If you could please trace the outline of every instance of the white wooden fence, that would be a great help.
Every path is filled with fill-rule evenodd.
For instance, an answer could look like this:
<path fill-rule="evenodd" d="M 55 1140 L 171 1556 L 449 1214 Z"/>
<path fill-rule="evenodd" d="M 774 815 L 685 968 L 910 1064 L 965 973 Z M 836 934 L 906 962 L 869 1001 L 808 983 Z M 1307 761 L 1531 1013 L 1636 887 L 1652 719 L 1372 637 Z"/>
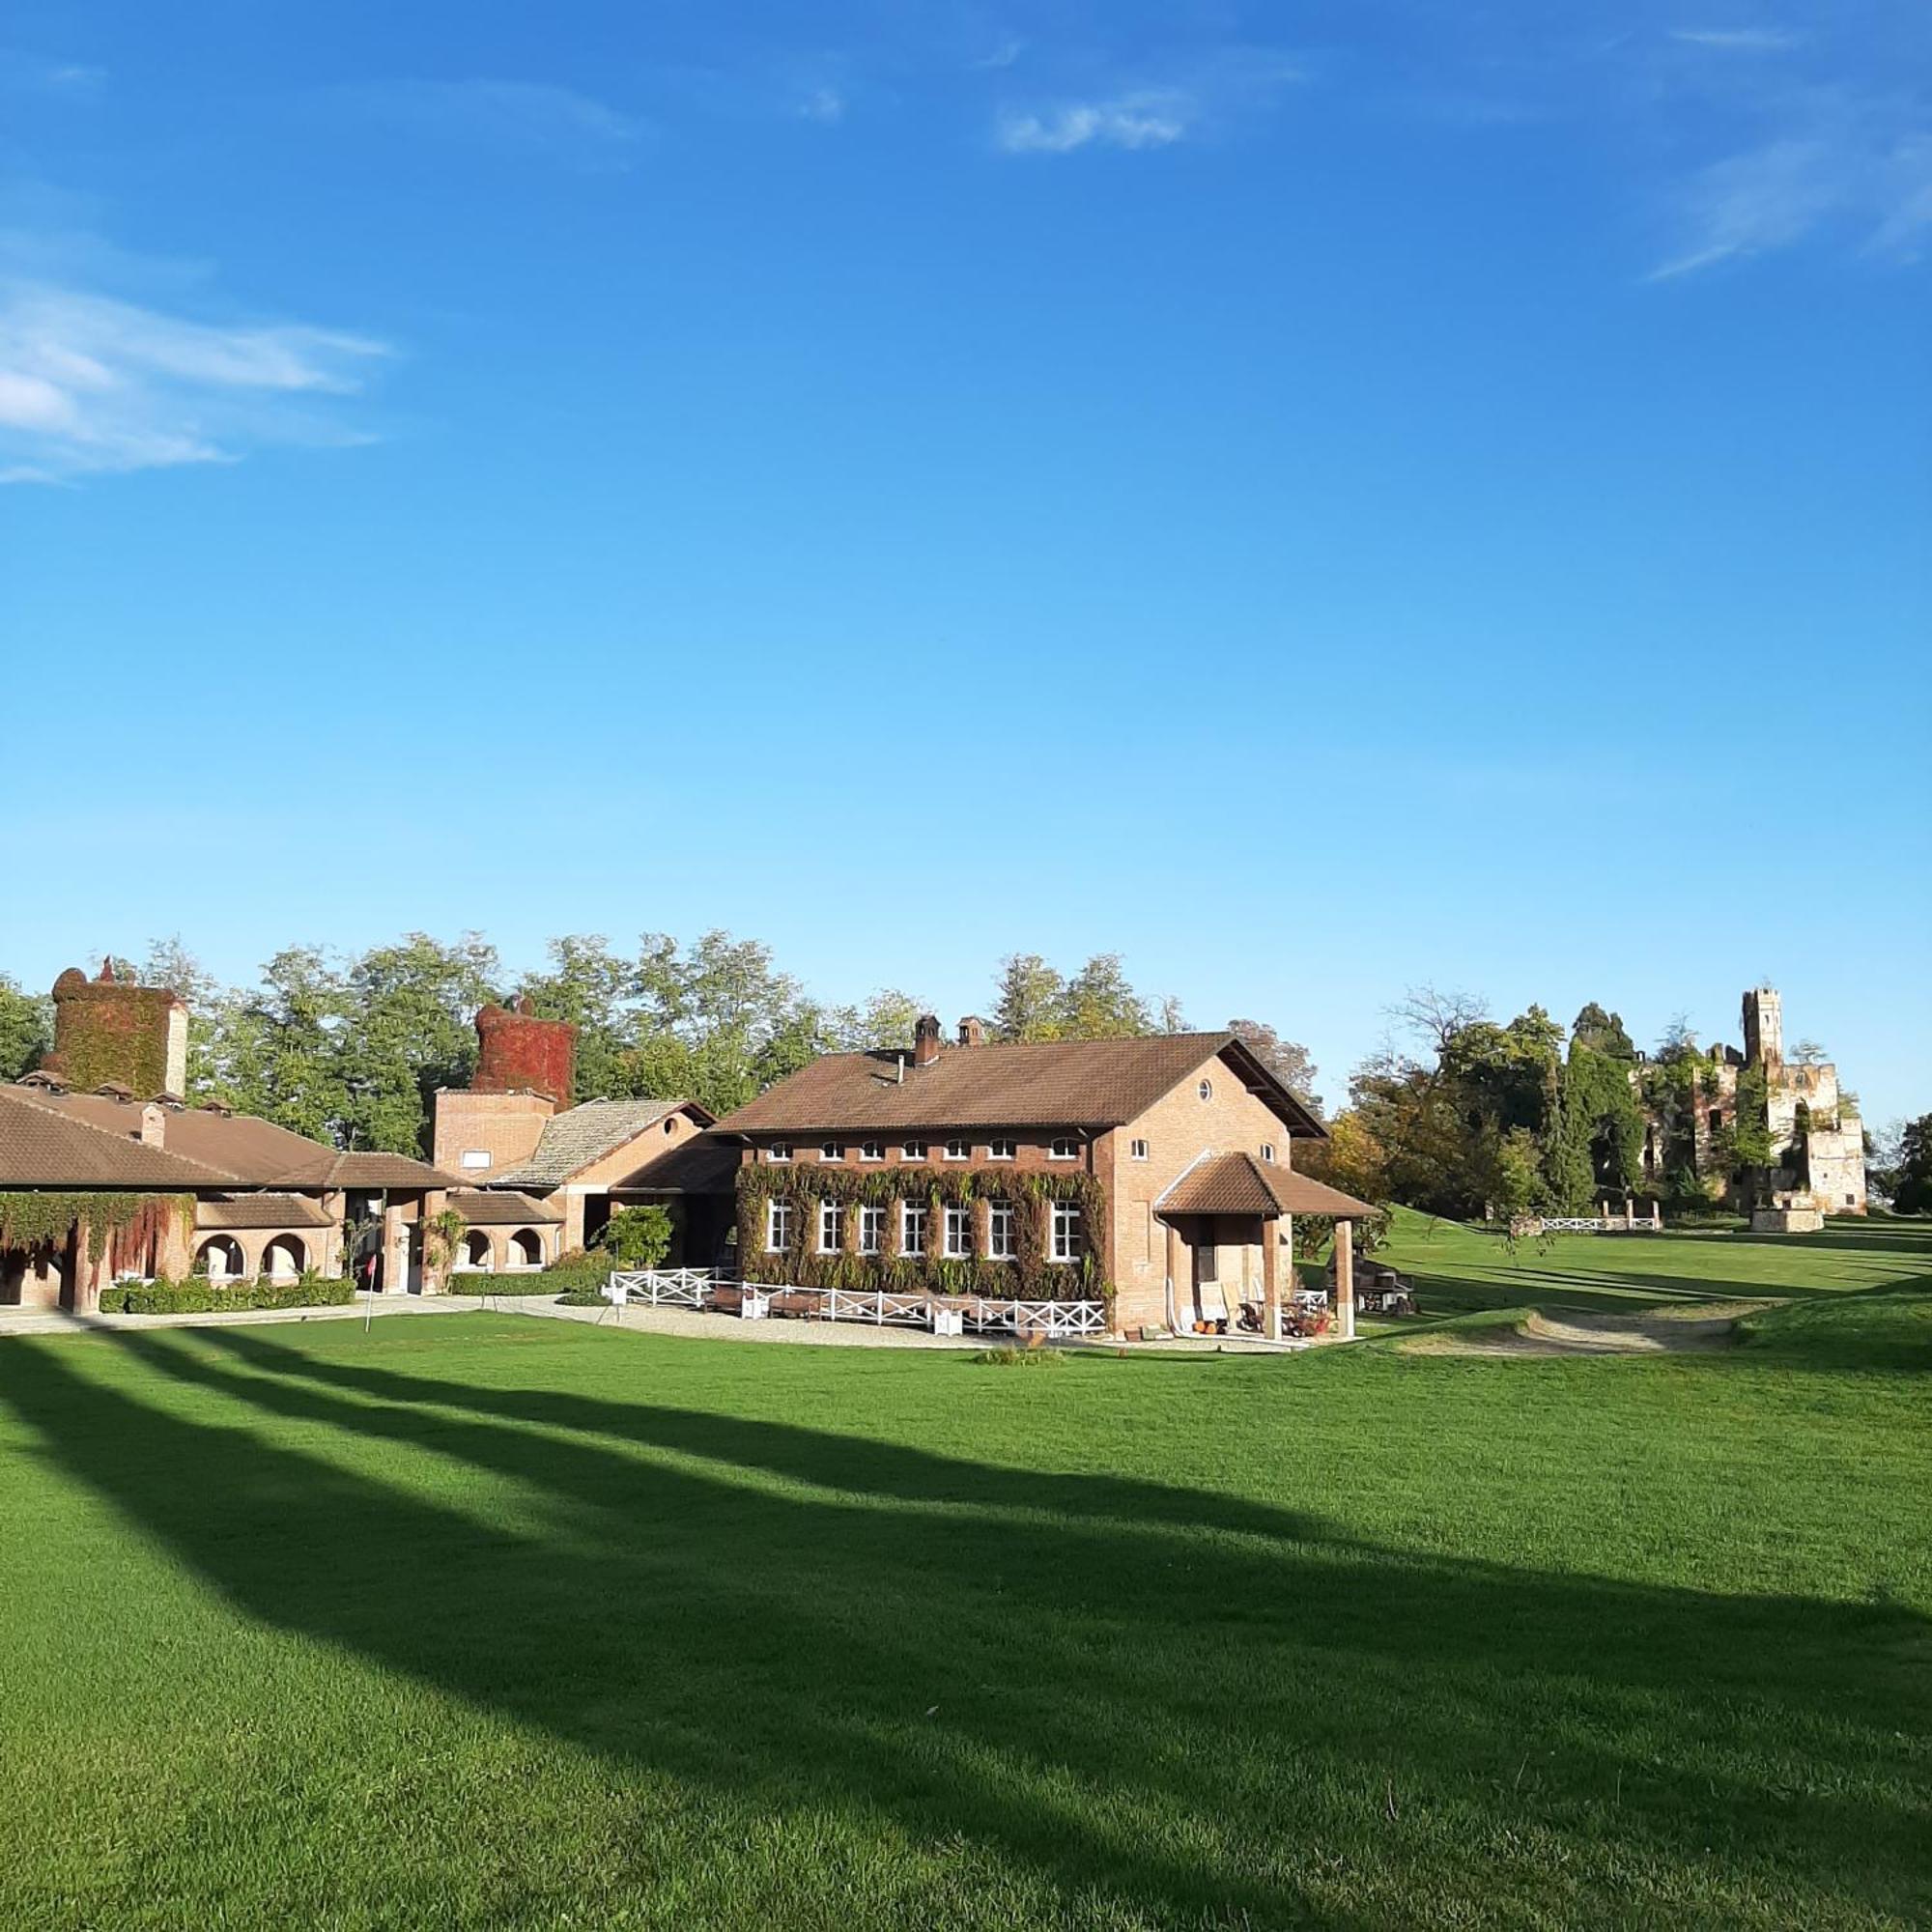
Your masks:
<path fill-rule="evenodd" d="M 917 1292 L 813 1290 L 733 1280 L 703 1269 L 612 1271 L 606 1285 L 606 1296 L 616 1305 L 680 1306 L 702 1310 L 736 1295 L 743 1319 L 768 1319 L 772 1298 L 796 1294 L 807 1301 L 807 1318 L 943 1330 L 949 1314 L 957 1314 L 962 1328 L 978 1332 L 1002 1331 L 1056 1337 L 1105 1334 L 1105 1304 L 1093 1300 L 1037 1300 L 978 1296 L 945 1296 Z"/>

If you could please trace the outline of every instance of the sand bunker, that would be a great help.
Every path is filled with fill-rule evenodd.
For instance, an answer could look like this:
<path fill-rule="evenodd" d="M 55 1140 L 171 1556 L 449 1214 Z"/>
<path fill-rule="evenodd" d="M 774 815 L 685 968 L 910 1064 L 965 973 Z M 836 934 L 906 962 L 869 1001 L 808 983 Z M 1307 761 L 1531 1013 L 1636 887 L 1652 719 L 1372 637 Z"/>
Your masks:
<path fill-rule="evenodd" d="M 1409 1352 L 1486 1357 L 1634 1354 L 1708 1351 L 1733 1345 L 1737 1319 L 1762 1304 L 1739 1302 L 1722 1304 L 1703 1303 L 1681 1310 L 1647 1311 L 1634 1315 L 1579 1313 L 1549 1314 L 1530 1311 L 1514 1325 L 1419 1335 L 1402 1345 Z"/>

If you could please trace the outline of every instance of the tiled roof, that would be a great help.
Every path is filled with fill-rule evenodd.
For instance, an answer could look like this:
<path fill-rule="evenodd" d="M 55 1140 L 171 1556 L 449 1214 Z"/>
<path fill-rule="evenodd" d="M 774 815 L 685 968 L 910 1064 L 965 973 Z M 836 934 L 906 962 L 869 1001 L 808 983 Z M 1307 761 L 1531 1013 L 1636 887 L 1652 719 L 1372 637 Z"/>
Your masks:
<path fill-rule="evenodd" d="M 515 1190 L 456 1189 L 448 1194 L 448 1207 L 461 1215 L 470 1226 L 489 1226 L 559 1223 L 564 1218 L 561 1211 L 525 1193 Z"/>
<path fill-rule="evenodd" d="M 694 1136 L 677 1143 L 623 1179 L 611 1183 L 612 1190 L 686 1195 L 730 1195 L 735 1189 L 735 1178 L 742 1156 L 739 1142 L 714 1132 Z"/>
<path fill-rule="evenodd" d="M 197 1203 L 195 1221 L 196 1229 L 327 1228 L 335 1225 L 335 1218 L 325 1211 L 319 1203 L 301 1195 L 267 1191 L 236 1195 L 205 1197 Z"/>
<path fill-rule="evenodd" d="M 1070 1126 L 1103 1130 L 1126 1123 L 1218 1057 L 1284 1120 L 1291 1134 L 1319 1138 L 1321 1125 L 1231 1032 L 1113 1039 L 942 1047 L 935 1063 L 919 1068 L 909 1053 L 872 1052 L 823 1056 L 724 1119 L 719 1127 L 735 1133 L 880 1130 L 883 1134 L 912 1128 Z"/>
<path fill-rule="evenodd" d="M 526 1161 L 496 1178 L 503 1185 L 535 1187 L 547 1190 L 560 1185 L 583 1169 L 603 1159 L 673 1113 L 694 1103 L 679 1099 L 624 1098 L 592 1100 L 568 1109 L 544 1122 L 537 1148 Z M 711 1117 L 696 1109 L 707 1122 Z"/>
<path fill-rule="evenodd" d="M 1186 1170 L 1153 1205 L 1156 1214 L 1242 1214 L 1274 1218 L 1285 1213 L 1361 1218 L 1377 1211 L 1369 1205 L 1277 1163 L 1262 1162 L 1244 1151 L 1212 1155 Z"/>
<path fill-rule="evenodd" d="M 59 1110 L 46 1096 L 12 1086 L 0 1089 L 0 1187 L 92 1188 L 170 1191 L 204 1189 L 231 1184 L 235 1177 L 174 1152 L 147 1146 L 133 1135 L 114 1132 Z"/>
<path fill-rule="evenodd" d="M 388 1188 L 407 1191 L 456 1185 L 455 1180 L 424 1163 L 403 1155 L 380 1152 L 343 1152 L 257 1117 L 194 1108 L 165 1110 L 164 1146 L 167 1151 L 211 1170 L 206 1179 L 282 1188 Z M 143 1107 L 100 1094 L 33 1094 L 32 1102 L 117 1137 L 134 1138 L 138 1133 Z"/>

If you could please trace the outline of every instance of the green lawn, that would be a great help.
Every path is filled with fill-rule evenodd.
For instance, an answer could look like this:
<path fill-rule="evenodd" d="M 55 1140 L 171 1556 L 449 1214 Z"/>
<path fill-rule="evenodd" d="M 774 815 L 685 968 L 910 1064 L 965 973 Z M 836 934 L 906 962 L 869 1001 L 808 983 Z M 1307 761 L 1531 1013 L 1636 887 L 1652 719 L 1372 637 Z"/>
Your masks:
<path fill-rule="evenodd" d="M 1741 1229 L 1671 1232 L 1662 1236 L 1570 1234 L 1509 1244 L 1500 1235 L 1398 1208 L 1390 1241 L 1377 1256 L 1415 1281 L 1423 1316 L 1508 1306 L 1625 1312 L 1688 1301 L 1798 1296 L 1879 1290 L 1914 1284 L 1932 1289 L 1932 1220 L 1833 1218 L 1820 1234 L 1801 1236 L 1756 1236 Z"/>
<path fill-rule="evenodd" d="M 1898 1925 L 1932 1919 L 1931 1296 L 1854 1292 L 1758 1317 L 1747 1347 L 1713 1356 L 1499 1362 L 1410 1355 L 1379 1343 L 1286 1358 L 1081 1358 L 1011 1369 L 953 1356 L 651 1339 L 506 1314 L 0 1343 L 0 1926 L 916 1926 Z"/>

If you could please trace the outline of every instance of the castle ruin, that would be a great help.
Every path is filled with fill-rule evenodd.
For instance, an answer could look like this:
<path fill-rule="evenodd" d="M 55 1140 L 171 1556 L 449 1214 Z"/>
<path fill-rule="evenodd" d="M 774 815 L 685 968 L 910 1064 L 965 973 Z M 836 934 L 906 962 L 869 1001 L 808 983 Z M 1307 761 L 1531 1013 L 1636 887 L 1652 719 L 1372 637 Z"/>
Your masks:
<path fill-rule="evenodd" d="M 1780 994 L 1774 988 L 1760 985 L 1742 995 L 1743 1048 L 1717 1045 L 1698 1064 L 1687 1132 L 1695 1172 L 1734 1207 L 1808 1210 L 1837 1215 L 1867 1212 L 1863 1128 L 1856 1097 L 1841 1089 L 1833 1062 L 1786 1060 Z M 1755 1112 L 1760 1089 L 1772 1157 L 1766 1165 L 1737 1176 L 1723 1154 L 1739 1134 L 1741 1102 Z M 1686 1136 L 1686 1124 L 1649 1112 L 1643 1158 L 1646 1177 L 1659 1181 Z"/>

